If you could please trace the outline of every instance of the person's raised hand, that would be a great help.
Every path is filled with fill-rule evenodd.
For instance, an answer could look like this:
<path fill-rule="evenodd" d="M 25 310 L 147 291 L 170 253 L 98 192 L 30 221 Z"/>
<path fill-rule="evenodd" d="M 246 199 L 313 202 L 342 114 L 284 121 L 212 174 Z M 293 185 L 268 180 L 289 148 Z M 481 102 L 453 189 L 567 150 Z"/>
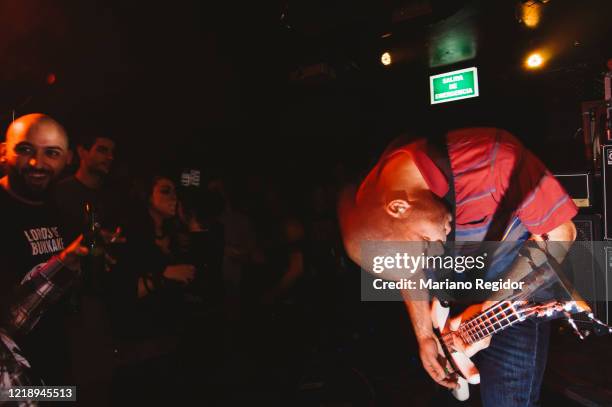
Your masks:
<path fill-rule="evenodd" d="M 126 243 L 126 237 L 122 235 L 122 230 L 120 226 L 119 226 L 113 231 L 104 228 L 100 229 L 100 234 L 104 241 L 105 245 L 114 244 Z"/>
<path fill-rule="evenodd" d="M 69 269 L 74 271 L 79 269 L 80 265 L 80 258 L 87 255 L 89 252 L 88 248 L 82 245 L 83 235 L 81 235 L 76 239 L 58 255 L 61 262 Z"/>

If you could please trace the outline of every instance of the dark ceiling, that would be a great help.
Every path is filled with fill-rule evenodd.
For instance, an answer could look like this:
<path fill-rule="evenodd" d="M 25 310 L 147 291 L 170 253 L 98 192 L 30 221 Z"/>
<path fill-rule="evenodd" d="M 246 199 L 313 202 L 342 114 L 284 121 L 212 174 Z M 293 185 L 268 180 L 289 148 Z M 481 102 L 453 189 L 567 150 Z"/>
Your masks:
<path fill-rule="evenodd" d="M 342 144 L 360 145 L 358 149 L 376 151 L 399 132 L 407 130 L 425 134 L 453 127 L 473 125 L 490 125 L 504 127 L 514 132 L 528 145 L 546 158 L 551 166 L 580 165 L 580 160 L 570 159 L 580 147 L 581 101 L 603 99 L 603 74 L 606 70 L 606 61 L 612 57 L 612 25 L 608 22 L 612 11 L 612 2 L 599 0 L 462 1 L 407 0 L 380 2 L 307 2 L 289 1 L 284 10 L 282 37 L 287 70 L 300 73 L 319 61 L 328 65 L 326 72 L 333 72 L 291 81 L 287 93 L 285 124 L 288 129 L 299 127 L 304 136 L 315 134 L 337 137 L 338 132 L 347 135 Z M 428 76 L 476 65 L 479 69 L 481 97 L 430 107 Z M 524 60 L 531 50 L 543 50 L 551 56 L 542 69 L 530 72 L 524 68 Z M 380 63 L 380 54 L 389 50 L 395 62 L 387 68 Z M 536 26 L 529 28 L 526 23 L 533 24 L 535 16 L 540 18 Z"/>
<path fill-rule="evenodd" d="M 580 124 L 580 101 L 601 98 L 606 60 L 612 56 L 610 19 L 612 4 L 609 0 L 508 0 L 486 1 L 414 0 L 359 1 L 347 0 L 287 0 L 265 6 L 255 2 L 234 3 L 179 0 L 171 2 L 100 0 L 23 0 L 0 2 L 0 55 L 4 63 L 0 73 L 0 122 L 8 125 L 14 109 L 18 115 L 32 111 L 48 111 L 68 123 L 97 119 L 121 137 L 126 151 L 139 151 L 145 143 L 149 152 L 160 153 L 172 150 L 171 159 L 199 160 L 205 151 L 224 149 L 208 158 L 218 166 L 228 162 L 228 148 L 233 156 L 268 162 L 267 157 L 291 156 L 282 165 L 307 166 L 313 153 L 329 162 L 361 157 L 365 160 L 399 131 L 409 128 L 425 131 L 436 126 L 448 127 L 476 124 L 491 124 L 510 128 L 536 148 L 571 139 Z M 482 96 L 465 102 L 429 107 L 427 76 L 467 66 L 479 66 Z M 526 72 L 521 66 L 525 53 L 536 47 L 547 47 L 554 53 L 546 67 L 538 72 Z M 526 6 L 542 9 L 539 26 L 529 30 L 521 20 L 521 9 Z M 380 53 L 390 49 L 396 63 L 387 68 L 380 65 Z M 302 75 L 316 65 L 325 68 L 320 75 Z M 50 86 L 46 81 L 50 72 L 58 79 Z"/>

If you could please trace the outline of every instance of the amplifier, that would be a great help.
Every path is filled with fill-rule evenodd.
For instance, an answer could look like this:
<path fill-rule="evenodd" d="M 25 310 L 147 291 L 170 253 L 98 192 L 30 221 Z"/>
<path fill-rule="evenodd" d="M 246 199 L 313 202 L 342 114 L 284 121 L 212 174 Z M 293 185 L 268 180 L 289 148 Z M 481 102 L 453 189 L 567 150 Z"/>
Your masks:
<path fill-rule="evenodd" d="M 591 194 L 592 188 L 592 178 L 590 173 L 587 172 L 583 173 L 558 173 L 554 175 L 559 182 L 566 190 L 577 206 L 583 208 L 592 206 L 592 198 Z"/>
<path fill-rule="evenodd" d="M 612 145 L 604 145 L 602 148 L 602 166 L 603 188 L 603 202 L 604 224 L 604 239 L 608 240 L 612 240 Z"/>
<path fill-rule="evenodd" d="M 592 308 L 596 317 L 606 323 L 610 321 L 609 308 L 609 288 L 612 283 L 612 267 L 610 267 L 612 260 L 610 248 L 601 241 L 601 215 L 578 215 L 573 219 L 577 232 L 576 239 L 570 250 L 568 257 L 571 264 L 572 275 L 568 276 L 576 289 L 587 301 Z M 576 321 L 590 325 L 590 321 L 585 317 L 577 316 Z"/>
<path fill-rule="evenodd" d="M 605 319 L 601 318 L 605 323 L 609 325 L 612 321 L 612 317 L 610 314 L 612 310 L 612 305 L 610 301 L 610 296 L 612 293 L 612 245 L 606 245 L 605 248 L 605 300 L 606 300 L 604 304 L 606 308 Z"/>

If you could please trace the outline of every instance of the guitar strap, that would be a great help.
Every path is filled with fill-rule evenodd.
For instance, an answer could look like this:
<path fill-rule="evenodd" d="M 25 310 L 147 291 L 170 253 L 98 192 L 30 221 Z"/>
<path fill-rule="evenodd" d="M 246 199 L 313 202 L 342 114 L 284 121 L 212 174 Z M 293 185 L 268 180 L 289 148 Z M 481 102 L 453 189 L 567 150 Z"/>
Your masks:
<path fill-rule="evenodd" d="M 448 191 L 443 198 L 452 217 L 451 226 L 451 231 L 447 236 L 447 241 L 451 242 L 455 241 L 456 235 L 456 201 L 454 183 L 454 178 L 451 167 L 446 138 L 446 132 L 436 131 L 435 135 L 427 140 L 426 149 L 426 153 L 439 170 L 442 172 L 448 183 Z M 456 294 L 453 290 L 431 290 L 431 294 L 439 299 L 444 306 L 448 306 L 449 301 L 454 301 Z M 465 276 L 457 276 L 457 272 L 446 270 L 437 270 L 437 273 L 430 276 L 431 278 L 438 279 L 445 277 L 455 281 L 458 279 L 465 278 Z"/>
<path fill-rule="evenodd" d="M 447 237 L 447 241 L 455 241 L 456 217 L 456 201 L 454 183 L 454 177 L 452 172 L 446 139 L 446 132 L 439 132 L 438 134 L 427 141 L 427 154 L 433 162 L 441 171 L 444 175 L 448 183 L 449 188 L 447 193 L 443 198 L 449 207 L 449 210 L 452 216 L 451 231 Z"/>

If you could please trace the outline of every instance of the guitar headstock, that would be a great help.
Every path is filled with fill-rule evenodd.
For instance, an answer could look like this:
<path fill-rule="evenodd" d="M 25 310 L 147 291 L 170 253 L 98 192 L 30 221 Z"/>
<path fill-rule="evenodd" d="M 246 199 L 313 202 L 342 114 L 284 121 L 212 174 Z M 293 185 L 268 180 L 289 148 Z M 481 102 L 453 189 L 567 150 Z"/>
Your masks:
<path fill-rule="evenodd" d="M 574 314 L 584 312 L 590 312 L 591 310 L 589 306 L 583 301 L 554 301 L 548 303 L 537 305 L 533 307 L 537 317 L 550 317 L 555 316 L 556 313 L 570 314 Z"/>
<path fill-rule="evenodd" d="M 549 318 L 557 316 L 557 314 L 561 314 L 566 317 L 568 322 L 580 339 L 584 339 L 589 333 L 583 334 L 577 326 L 572 316 L 573 314 L 586 313 L 588 318 L 595 324 L 604 327 L 610 333 L 612 333 L 612 328 L 596 318 L 595 317 L 589 305 L 584 301 L 552 301 L 548 303 L 540 304 L 536 304 L 525 302 L 516 302 L 515 308 L 522 319 L 532 316 L 542 318 Z"/>

